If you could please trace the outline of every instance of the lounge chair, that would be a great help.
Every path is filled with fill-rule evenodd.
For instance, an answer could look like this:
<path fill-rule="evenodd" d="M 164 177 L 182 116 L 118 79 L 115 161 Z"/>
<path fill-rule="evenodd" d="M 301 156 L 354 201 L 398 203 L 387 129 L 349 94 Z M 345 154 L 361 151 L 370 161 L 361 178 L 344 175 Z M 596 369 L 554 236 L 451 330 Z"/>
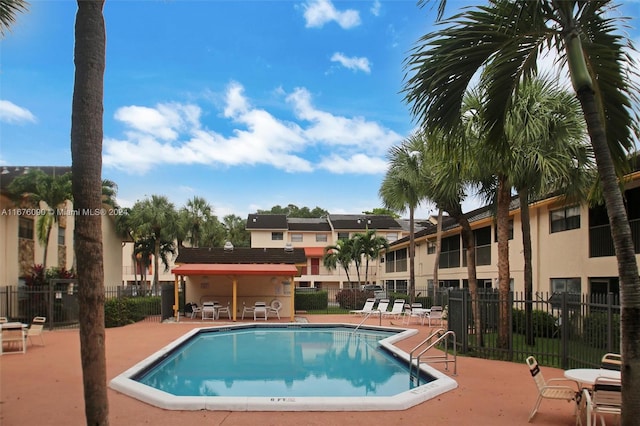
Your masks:
<path fill-rule="evenodd" d="M 381 315 L 387 312 L 388 307 L 390 303 L 390 299 L 381 299 L 378 303 L 377 307 L 373 310 L 373 312 L 377 312 Z"/>
<path fill-rule="evenodd" d="M 576 417 L 576 422 L 581 423 L 579 412 L 580 389 L 579 385 L 576 381 L 562 378 L 556 378 L 545 381 L 535 357 L 529 356 L 526 360 L 531 375 L 538 389 L 538 397 L 528 419 L 529 423 L 533 419 L 543 399 L 550 399 L 570 401 L 575 401 L 575 406 L 574 413 Z M 564 382 L 564 385 L 554 384 Z"/>
<path fill-rule="evenodd" d="M 267 306 L 268 313 L 275 313 L 278 319 L 280 319 L 280 316 L 279 311 L 280 311 L 282 307 L 282 303 L 279 299 L 274 299 L 274 301 L 273 299 L 268 307 Z"/>
<path fill-rule="evenodd" d="M 602 357 L 601 362 L 601 368 L 611 370 L 621 371 L 621 364 L 622 362 L 620 354 L 611 353 L 607 353 Z"/>
<path fill-rule="evenodd" d="M 202 318 L 202 320 L 208 319 L 215 320 L 216 318 L 216 310 L 214 302 L 204 302 L 202 308 L 201 312 Z"/>
<path fill-rule="evenodd" d="M 403 299 L 395 299 L 391 311 L 383 312 L 382 315 L 384 317 L 389 317 L 387 316 L 393 317 L 397 319 L 401 317 L 403 315 L 404 311 L 405 300 Z"/>
<path fill-rule="evenodd" d="M 356 310 L 351 310 L 350 313 L 353 314 L 364 314 L 372 312 L 375 304 L 376 300 L 375 298 L 368 298 L 365 303 L 362 309 Z"/>
<path fill-rule="evenodd" d="M 268 317 L 268 311 L 267 306 L 265 302 L 256 302 L 254 305 L 253 309 L 254 321 L 258 319 L 258 317 L 260 317 L 266 321 Z"/>
<path fill-rule="evenodd" d="M 583 389 L 583 398 L 585 399 L 587 426 L 597 423 L 597 416 L 600 415 L 602 425 L 605 426 L 604 414 L 609 414 L 620 417 L 621 413 L 621 383 L 619 380 L 603 377 L 598 377 L 595 382 L 590 393 L 589 389 Z"/>
<path fill-rule="evenodd" d="M 46 317 L 36 316 L 33 320 L 31 326 L 27 329 L 26 333 L 28 340 L 33 344 L 32 338 L 40 337 L 42 345 L 44 347 L 44 342 L 43 335 L 44 325 L 46 321 Z"/>

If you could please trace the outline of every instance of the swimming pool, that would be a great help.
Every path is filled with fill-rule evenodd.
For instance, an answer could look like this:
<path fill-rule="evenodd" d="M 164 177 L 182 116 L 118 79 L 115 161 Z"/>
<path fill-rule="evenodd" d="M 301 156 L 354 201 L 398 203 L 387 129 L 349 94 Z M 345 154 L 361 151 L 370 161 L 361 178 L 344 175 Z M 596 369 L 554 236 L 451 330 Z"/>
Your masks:
<path fill-rule="evenodd" d="M 195 329 L 112 380 L 110 387 L 130 396 L 165 409 L 199 410 L 276 411 L 399 410 L 408 408 L 456 387 L 457 383 L 447 376 L 423 364 L 419 386 L 411 385 L 407 369 L 408 355 L 392 344 L 411 335 L 418 331 L 387 327 L 360 327 L 357 331 L 353 324 L 243 324 L 239 325 Z"/>

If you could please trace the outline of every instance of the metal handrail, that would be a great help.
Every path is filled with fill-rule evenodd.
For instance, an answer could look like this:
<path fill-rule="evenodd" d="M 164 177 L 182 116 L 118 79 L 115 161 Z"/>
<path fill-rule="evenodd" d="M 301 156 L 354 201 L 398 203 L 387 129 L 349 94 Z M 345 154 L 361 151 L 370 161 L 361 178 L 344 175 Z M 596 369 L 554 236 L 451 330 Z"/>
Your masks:
<path fill-rule="evenodd" d="M 410 351 L 409 368 L 409 376 L 411 380 L 415 357 L 415 363 L 418 381 L 419 385 L 419 368 L 421 357 L 429 350 L 438 344 L 443 341 L 445 342 L 444 355 L 435 355 L 426 357 L 431 362 L 445 362 L 445 370 L 448 370 L 448 362 L 454 362 L 454 368 L 453 375 L 457 376 L 457 349 L 455 332 L 451 331 L 452 330 L 446 331 L 441 328 L 432 333 L 425 339 L 417 345 Z M 453 340 L 452 350 L 453 348 L 453 360 L 449 359 L 449 349 L 448 345 L 450 335 Z M 414 357 L 414 353 L 427 343 L 428 345 Z M 430 341 L 437 336 L 436 340 L 432 342 Z"/>

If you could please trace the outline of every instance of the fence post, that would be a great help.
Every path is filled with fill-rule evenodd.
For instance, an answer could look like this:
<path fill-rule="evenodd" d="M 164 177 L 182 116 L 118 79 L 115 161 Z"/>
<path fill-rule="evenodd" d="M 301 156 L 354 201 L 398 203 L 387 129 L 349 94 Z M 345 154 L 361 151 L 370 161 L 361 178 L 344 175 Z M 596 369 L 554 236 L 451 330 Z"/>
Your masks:
<path fill-rule="evenodd" d="M 561 352 L 560 356 L 561 360 L 561 365 L 563 369 L 568 369 L 568 358 L 569 324 L 567 296 L 567 292 L 562 292 L 561 295 L 560 325 L 561 333 Z"/>
<path fill-rule="evenodd" d="M 613 311 L 612 307 L 613 303 L 613 293 L 608 291 L 607 296 L 607 331 L 608 329 L 607 336 L 607 352 L 613 352 L 620 353 L 620 348 L 613 350 Z"/>

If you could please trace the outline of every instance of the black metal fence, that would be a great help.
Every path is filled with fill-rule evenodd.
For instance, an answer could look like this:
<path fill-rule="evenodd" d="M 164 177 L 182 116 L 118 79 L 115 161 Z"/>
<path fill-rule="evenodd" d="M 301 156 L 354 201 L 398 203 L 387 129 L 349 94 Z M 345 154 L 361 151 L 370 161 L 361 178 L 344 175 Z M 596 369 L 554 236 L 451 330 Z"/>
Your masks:
<path fill-rule="evenodd" d="M 0 316 L 6 317 L 11 321 L 18 321 L 29 324 L 35 316 L 43 316 L 47 318 L 45 327 L 49 329 L 60 328 L 74 328 L 79 326 L 78 284 L 75 280 L 51 280 L 49 285 L 36 287 L 18 286 L 10 286 L 0 287 Z M 108 323 L 113 311 L 122 312 L 121 308 L 125 299 L 130 302 L 127 311 L 135 310 L 134 314 L 127 315 L 128 318 L 135 314 L 135 320 L 158 322 L 161 320 L 161 310 L 160 297 L 151 295 L 138 291 L 133 287 L 114 286 L 105 288 L 105 311 Z"/>
<path fill-rule="evenodd" d="M 481 357 L 523 362 L 527 356 L 534 355 L 541 364 L 563 368 L 598 367 L 603 354 L 610 352 L 620 353 L 620 305 L 617 295 L 584 295 L 565 293 L 544 294 L 536 292 L 532 300 L 526 300 L 522 293 L 509 293 L 508 300 L 501 300 L 497 291 L 480 291 L 476 311 L 480 318 L 480 330 L 476 326 L 469 292 L 465 290 L 452 290 L 449 295 L 448 312 L 448 327 L 456 333 L 459 353 Z M 508 345 L 499 345 L 500 307 L 503 303 L 507 307 Z M 527 339 L 527 329 L 531 330 Z"/>

